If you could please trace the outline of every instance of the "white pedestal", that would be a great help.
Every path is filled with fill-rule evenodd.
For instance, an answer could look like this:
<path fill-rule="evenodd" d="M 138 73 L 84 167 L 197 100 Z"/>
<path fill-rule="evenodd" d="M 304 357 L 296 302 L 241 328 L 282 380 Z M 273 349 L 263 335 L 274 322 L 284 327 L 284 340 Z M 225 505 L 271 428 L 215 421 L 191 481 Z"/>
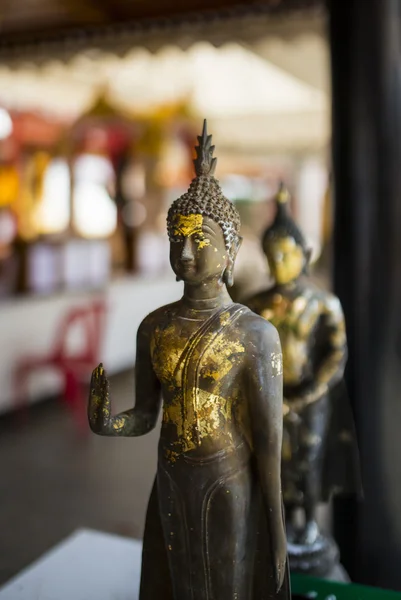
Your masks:
<path fill-rule="evenodd" d="M 100 532 L 82 529 L 76 532 L 19 574 L 0 590 L 0 600 L 138 600 L 142 545 L 139 541 Z"/>

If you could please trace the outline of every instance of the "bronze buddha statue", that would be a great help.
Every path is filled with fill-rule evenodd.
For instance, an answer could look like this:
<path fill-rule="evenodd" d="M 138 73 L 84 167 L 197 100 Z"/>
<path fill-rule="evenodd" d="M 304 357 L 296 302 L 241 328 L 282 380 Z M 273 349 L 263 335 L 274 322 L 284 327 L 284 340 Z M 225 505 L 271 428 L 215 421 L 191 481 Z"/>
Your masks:
<path fill-rule="evenodd" d="M 284 422 L 282 458 L 282 482 L 291 569 L 324 575 L 337 561 L 337 550 L 333 540 L 321 534 L 316 519 L 316 510 L 319 503 L 328 501 L 331 494 L 359 491 L 359 473 L 353 421 L 343 382 L 343 375 L 347 357 L 347 345 L 344 318 L 339 300 L 330 293 L 316 286 L 307 275 L 310 253 L 303 235 L 290 215 L 288 208 L 289 192 L 281 185 L 276 198 L 277 211 L 273 224 L 264 232 L 263 247 L 275 283 L 270 289 L 260 292 L 246 302 L 247 306 L 273 324 L 279 332 L 283 355 Z M 303 513 L 303 524 L 299 524 L 299 510 Z"/>
<path fill-rule="evenodd" d="M 239 214 L 231 202 L 225 198 L 214 174 L 216 162 L 205 122 L 194 162 L 196 174 L 187 193 L 173 203 L 168 214 L 167 225 L 170 242 L 170 261 L 177 278 L 185 281 L 182 300 L 156 310 L 144 319 L 137 332 L 136 399 L 134 408 L 113 417 L 107 379 L 102 365 L 93 371 L 89 401 L 89 424 L 96 434 L 110 436 L 137 436 L 146 434 L 155 427 L 161 406 L 163 414 L 159 445 L 157 475 L 148 506 L 144 537 L 140 600 L 265 600 L 290 598 L 285 529 L 282 506 L 280 472 L 282 437 L 282 358 L 279 336 L 272 325 L 243 306 L 232 302 L 225 287 L 232 285 L 234 262 L 241 243 Z"/>

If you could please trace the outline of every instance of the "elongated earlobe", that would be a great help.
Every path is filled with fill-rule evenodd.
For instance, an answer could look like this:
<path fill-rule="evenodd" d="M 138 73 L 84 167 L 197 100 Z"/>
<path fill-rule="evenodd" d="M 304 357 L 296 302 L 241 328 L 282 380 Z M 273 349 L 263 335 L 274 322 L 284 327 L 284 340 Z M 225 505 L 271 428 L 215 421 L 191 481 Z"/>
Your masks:
<path fill-rule="evenodd" d="M 177 282 L 181 281 L 181 279 L 177 274 L 176 276 L 176 280 Z"/>
<path fill-rule="evenodd" d="M 223 275 L 223 280 L 227 287 L 232 287 L 234 282 L 233 274 L 232 269 L 231 267 L 227 267 Z"/>
<path fill-rule="evenodd" d="M 308 275 L 309 274 L 311 261 L 313 251 L 312 248 L 309 248 L 304 252 L 305 256 L 305 265 L 303 270 L 304 274 Z"/>
<path fill-rule="evenodd" d="M 233 275 L 235 260 L 239 249 L 242 243 L 243 238 L 240 236 L 236 236 L 232 243 L 233 245 L 229 253 L 228 261 L 227 266 L 223 274 L 223 281 L 227 287 L 232 287 L 234 283 L 234 275 Z"/>

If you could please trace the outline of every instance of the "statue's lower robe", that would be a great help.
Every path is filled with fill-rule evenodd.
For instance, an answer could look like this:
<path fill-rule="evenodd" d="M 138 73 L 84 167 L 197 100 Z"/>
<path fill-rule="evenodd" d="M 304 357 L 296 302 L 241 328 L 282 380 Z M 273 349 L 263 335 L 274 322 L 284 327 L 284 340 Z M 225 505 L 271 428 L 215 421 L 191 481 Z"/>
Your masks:
<path fill-rule="evenodd" d="M 143 548 L 140 600 L 290 600 L 290 590 L 288 568 L 282 589 L 276 595 L 268 528 L 252 456 L 244 445 L 226 455 L 220 454 L 205 461 L 196 461 L 182 456 L 173 465 L 159 456 L 158 472 L 148 505 Z"/>

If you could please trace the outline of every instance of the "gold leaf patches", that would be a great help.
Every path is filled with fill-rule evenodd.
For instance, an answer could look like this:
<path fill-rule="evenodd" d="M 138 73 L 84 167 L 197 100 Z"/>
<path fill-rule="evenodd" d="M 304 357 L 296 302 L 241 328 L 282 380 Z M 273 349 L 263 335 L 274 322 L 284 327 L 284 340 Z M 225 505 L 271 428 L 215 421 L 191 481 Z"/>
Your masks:
<path fill-rule="evenodd" d="M 173 228 L 173 232 L 172 232 L 174 236 L 180 236 L 189 237 L 195 234 L 203 234 L 202 228 L 203 220 L 203 216 L 200 214 L 196 214 L 184 215 L 178 214 L 174 216 Z"/>
<path fill-rule="evenodd" d="M 239 341 L 229 340 L 222 336 L 219 336 L 207 349 L 203 358 L 204 367 L 200 370 L 203 377 L 209 377 L 217 381 L 222 380 L 229 372 L 232 368 L 235 360 L 235 355 L 242 354 L 246 351 L 244 347 Z M 223 313 L 220 318 L 224 320 L 224 315 L 227 313 Z"/>
<path fill-rule="evenodd" d="M 121 416 L 116 416 L 118 417 L 114 417 L 112 421 L 112 426 L 115 431 L 121 431 L 124 427 L 126 424 L 126 418 Z"/>
<path fill-rule="evenodd" d="M 194 236 L 199 249 L 212 245 L 209 238 L 205 237 L 202 227 L 203 223 L 203 216 L 199 214 L 184 215 L 178 214 L 174 217 L 172 233 L 173 237 L 189 237 Z"/>
<path fill-rule="evenodd" d="M 199 388 L 194 388 L 192 392 L 193 405 L 189 411 L 187 406 L 183 411 L 182 402 L 179 397 L 175 398 L 173 402 L 164 406 L 163 421 L 167 424 L 172 424 L 176 427 L 177 437 L 176 447 L 179 452 L 187 452 L 200 446 L 204 438 L 209 437 L 217 438 L 222 435 L 231 438 L 231 433 L 226 426 L 232 418 L 231 407 L 231 401 L 215 394 L 212 394 Z M 177 452 L 171 451 L 171 458 L 176 458 Z"/>
<path fill-rule="evenodd" d="M 151 344 L 151 350 L 152 362 L 156 373 L 160 381 L 170 388 L 181 385 L 181 369 L 177 368 L 179 365 L 183 350 L 188 341 L 187 337 L 182 337 L 179 326 L 175 323 L 172 323 L 162 330 L 156 329 Z"/>

